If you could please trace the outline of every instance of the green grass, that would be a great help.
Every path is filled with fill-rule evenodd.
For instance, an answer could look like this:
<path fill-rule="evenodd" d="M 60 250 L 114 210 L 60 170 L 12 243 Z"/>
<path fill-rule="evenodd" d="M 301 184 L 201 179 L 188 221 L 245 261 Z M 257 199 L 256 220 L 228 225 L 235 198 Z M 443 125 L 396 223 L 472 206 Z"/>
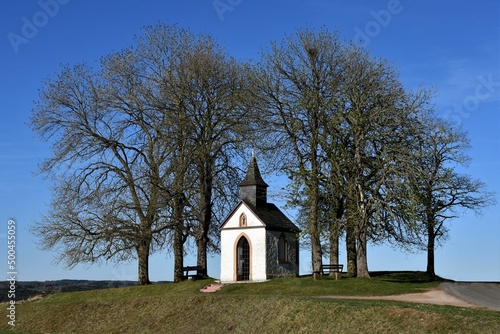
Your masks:
<path fill-rule="evenodd" d="M 27 333 L 274 333 L 482 333 L 500 333 L 500 316 L 498 312 L 466 308 L 405 303 L 388 301 L 320 299 L 316 297 L 324 295 L 384 295 L 419 292 L 437 286 L 440 281 L 430 280 L 421 273 L 381 273 L 370 279 L 344 279 L 337 281 L 327 278 L 314 282 L 311 277 L 288 279 L 278 279 L 263 283 L 232 284 L 216 293 L 205 294 L 198 291 L 212 280 L 189 281 L 177 284 L 163 284 L 69 293 L 56 293 L 42 300 L 16 305 L 17 324 L 14 332 Z M 0 331 L 9 329 L 6 319 L 0 325 Z"/>
<path fill-rule="evenodd" d="M 222 293 L 247 293 L 267 295 L 306 296 L 340 295 L 351 296 L 380 296 L 422 292 L 428 289 L 437 287 L 442 281 L 435 278 L 429 278 L 425 273 L 417 272 L 381 273 L 377 272 L 373 274 L 371 279 L 346 278 L 345 274 L 343 279 L 337 281 L 333 278 L 327 276 L 320 280 L 315 281 L 310 277 L 304 277 L 297 279 L 277 279 L 262 283 L 256 284 L 234 284 L 227 287 L 220 291 Z"/>

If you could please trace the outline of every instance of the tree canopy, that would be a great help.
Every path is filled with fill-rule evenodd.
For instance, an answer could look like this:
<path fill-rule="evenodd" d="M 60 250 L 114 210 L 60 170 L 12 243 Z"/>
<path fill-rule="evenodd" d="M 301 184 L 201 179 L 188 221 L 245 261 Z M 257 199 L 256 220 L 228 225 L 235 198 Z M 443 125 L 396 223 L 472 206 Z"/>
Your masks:
<path fill-rule="evenodd" d="M 290 178 L 288 202 L 298 208 L 299 218 L 309 239 L 313 272 L 318 274 L 328 244 L 330 261 L 338 263 L 339 239 L 345 235 L 349 275 L 368 278 L 367 242 L 388 242 L 406 249 L 425 249 L 428 253 L 428 274 L 434 274 L 434 244 L 446 234 L 445 222 L 467 209 L 477 212 L 493 201 L 482 182 L 455 171 L 455 166 L 466 164 L 467 135 L 438 118 L 433 109 L 431 91 L 423 88 L 415 91 L 405 88 L 394 65 L 372 55 L 362 46 L 347 42 L 325 29 L 318 31 L 298 30 L 263 52 L 260 61 L 252 64 L 234 59 L 209 35 L 193 33 L 187 29 L 160 24 L 146 28 L 133 47 L 106 55 L 95 68 L 84 63 L 64 66 L 43 84 L 31 118 L 31 127 L 42 139 L 52 142 L 52 155 L 41 164 L 40 172 L 54 179 L 53 199 L 49 210 L 33 228 L 45 248 L 58 250 L 59 259 L 71 267 L 83 262 L 138 259 L 139 284 L 149 284 L 149 255 L 165 249 L 174 253 L 174 281 L 182 280 L 183 258 L 188 238 L 195 240 L 198 263 L 207 275 L 207 253 L 218 249 L 218 224 L 235 202 L 242 156 L 251 146 L 260 148 L 270 165 Z"/>

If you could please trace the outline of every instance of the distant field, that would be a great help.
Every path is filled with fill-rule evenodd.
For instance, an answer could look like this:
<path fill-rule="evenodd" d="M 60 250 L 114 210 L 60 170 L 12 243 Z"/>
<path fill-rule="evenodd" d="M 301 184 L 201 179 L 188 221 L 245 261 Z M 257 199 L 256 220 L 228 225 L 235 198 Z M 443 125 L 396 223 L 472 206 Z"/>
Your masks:
<path fill-rule="evenodd" d="M 407 272 L 403 273 L 378 273 L 371 279 L 358 279 L 344 278 L 338 281 L 327 277 L 315 282 L 311 277 L 288 279 L 278 279 L 263 283 L 236 284 L 230 285 L 215 293 L 207 294 L 198 291 L 214 280 L 189 281 L 177 284 L 159 284 L 88 291 L 55 293 L 41 300 L 17 305 L 15 332 L 26 333 L 274 333 L 477 333 L 500 333 L 500 313 L 476 309 L 385 301 L 320 299 L 316 297 L 330 295 L 354 295 L 373 296 L 420 292 L 437 286 L 441 281 L 429 279 L 422 273 Z M 0 330 L 10 329 L 6 319 L 2 321 Z"/>
<path fill-rule="evenodd" d="M 97 281 L 85 280 L 75 280 L 65 279 L 67 280 L 45 281 L 22 281 L 16 282 L 16 300 L 24 300 L 40 295 L 44 296 L 52 293 L 63 292 L 85 291 L 92 290 L 110 288 L 129 286 L 136 286 L 138 282 L 128 281 L 104 280 Z M 9 283 L 8 281 L 0 281 L 0 302 L 7 302 L 11 299 L 8 297 Z"/>

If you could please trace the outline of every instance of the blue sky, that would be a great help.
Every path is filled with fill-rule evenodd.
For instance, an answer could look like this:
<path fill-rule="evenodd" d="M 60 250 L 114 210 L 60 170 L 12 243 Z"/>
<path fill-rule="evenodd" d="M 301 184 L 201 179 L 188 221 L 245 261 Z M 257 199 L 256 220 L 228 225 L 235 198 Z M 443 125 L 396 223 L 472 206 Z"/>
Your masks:
<path fill-rule="evenodd" d="M 3 2 L 0 17 L 0 274 L 7 273 L 7 221 L 14 218 L 17 228 L 17 268 L 19 280 L 48 280 L 68 278 L 97 279 L 137 279 L 136 262 L 122 264 L 82 265 L 70 270 L 53 263 L 54 253 L 38 250 L 36 237 L 27 230 L 48 208 L 51 182 L 35 174 L 39 162 L 50 154 L 50 144 L 38 141 L 27 125 L 42 80 L 52 75 L 61 65 L 84 61 L 96 66 L 100 57 L 133 44 L 133 36 L 142 34 L 141 27 L 161 22 L 188 27 L 195 32 L 211 33 L 233 56 L 242 59 L 257 59 L 260 50 L 268 46 L 271 40 L 281 40 L 285 33 L 293 33 L 296 28 L 324 28 L 338 30 L 343 38 L 358 40 L 365 44 L 374 55 L 386 58 L 399 68 L 402 82 L 411 90 L 422 85 L 436 89 L 435 105 L 439 114 L 464 127 L 471 139 L 471 165 L 463 171 L 483 181 L 499 200 L 500 179 L 498 175 L 500 168 L 500 2 L 496 0 L 420 0 L 379 0 L 375 1 L 321 0 L 254 0 L 197 0 L 175 1 L 145 0 L 102 1 L 94 0 L 9 0 Z M 455 280 L 500 281 L 500 204 L 485 209 L 481 217 L 468 213 L 450 223 L 450 237 L 436 253 L 436 274 Z M 426 253 L 405 254 L 385 246 L 371 246 L 368 250 L 369 270 L 425 270 Z M 151 257 L 150 274 L 152 280 L 172 280 L 173 257 L 164 252 Z M 283 185 L 280 177 L 269 173 L 265 177 L 270 185 L 271 200 L 281 205 L 279 190 Z M 209 260 L 209 275 L 219 277 L 219 257 L 215 256 Z M 309 252 L 301 251 L 301 273 L 309 272 Z M 185 264 L 195 264 L 195 258 L 188 257 Z M 345 264 L 345 252 L 342 248 L 341 260 Z"/>

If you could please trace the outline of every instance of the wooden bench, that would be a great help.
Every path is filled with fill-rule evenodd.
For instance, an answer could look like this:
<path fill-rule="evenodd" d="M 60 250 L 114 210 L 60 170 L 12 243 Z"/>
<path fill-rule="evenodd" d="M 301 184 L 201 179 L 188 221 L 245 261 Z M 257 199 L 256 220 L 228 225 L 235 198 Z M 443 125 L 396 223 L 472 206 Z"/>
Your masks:
<path fill-rule="evenodd" d="M 184 272 L 183 279 L 187 279 L 190 277 L 194 279 L 200 276 L 199 275 L 198 273 L 204 268 L 201 266 L 187 266 L 182 268 L 183 272 Z M 195 272 L 193 273 L 189 274 L 191 273 L 189 272 Z"/>
<path fill-rule="evenodd" d="M 322 275 L 326 275 L 332 273 L 342 273 L 343 269 L 343 264 L 322 264 L 321 267 L 321 271 Z M 328 272 L 326 273 L 325 274 L 325 269 Z"/>

